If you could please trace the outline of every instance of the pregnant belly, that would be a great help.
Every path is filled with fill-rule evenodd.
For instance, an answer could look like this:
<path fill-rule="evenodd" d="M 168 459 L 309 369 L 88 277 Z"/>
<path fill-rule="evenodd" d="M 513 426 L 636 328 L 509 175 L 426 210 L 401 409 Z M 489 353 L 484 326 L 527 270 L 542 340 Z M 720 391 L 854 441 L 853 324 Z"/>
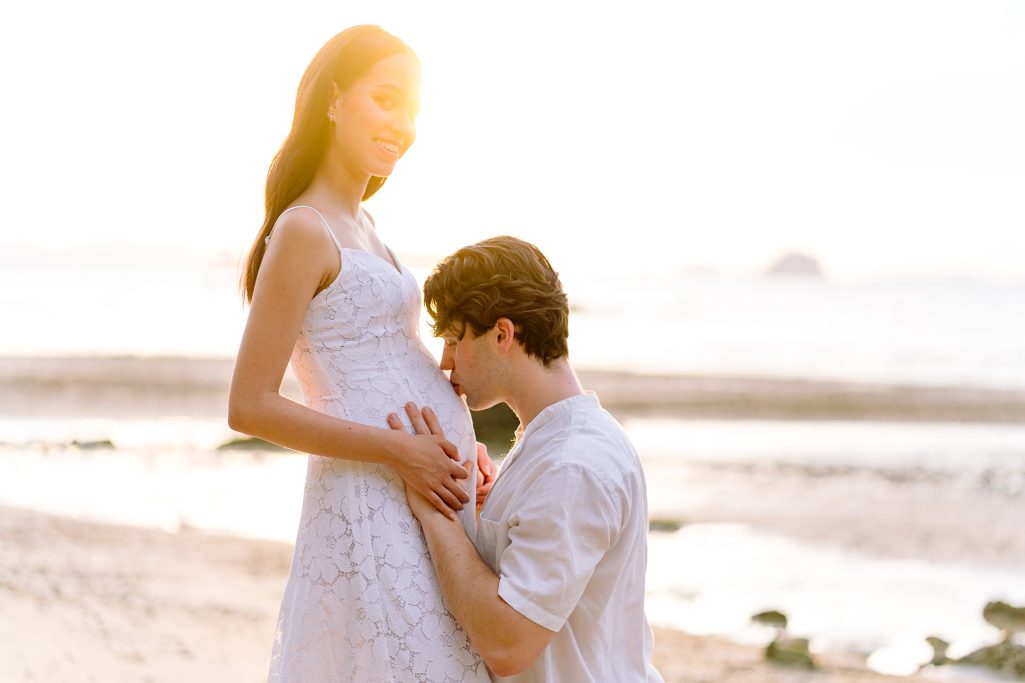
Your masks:
<path fill-rule="evenodd" d="M 446 439 L 457 446 L 460 462 L 476 465 L 476 443 L 470 414 L 462 398 L 456 395 L 451 385 L 432 360 L 431 365 L 412 369 L 408 365 L 401 371 L 394 369 L 382 372 L 372 380 L 368 377 L 362 382 L 332 383 L 333 395 L 308 401 L 310 407 L 336 417 L 388 430 L 387 417 L 390 412 L 398 415 L 408 433 L 413 431 L 404 406 L 411 402 L 422 408 L 428 406 L 436 413 Z M 389 489 L 393 497 L 404 504 L 404 493 L 395 472 L 386 466 L 358 467 L 356 463 L 314 462 L 308 474 L 307 500 L 315 491 L 334 490 L 341 481 L 355 479 L 370 483 L 381 479 L 381 490 Z M 471 499 L 458 516 L 471 540 L 475 535 L 474 490 L 472 486 L 469 491 Z M 471 481 L 476 479 L 476 468 L 471 466 Z M 313 455 L 313 461 L 326 460 Z"/>
<path fill-rule="evenodd" d="M 361 371 L 346 373 L 344 381 L 332 382 L 330 395 L 308 398 L 306 403 L 313 409 L 343 419 L 381 428 L 387 428 L 387 415 L 396 413 L 411 433 L 411 426 L 405 412 L 405 404 L 412 402 L 421 408 L 429 407 L 437 414 L 446 438 L 459 448 L 461 459 L 466 459 L 476 452 L 470 413 L 461 397 L 457 396 L 444 374 L 434 365 L 415 369 L 407 367 L 405 371 L 380 366 L 375 373 Z"/>

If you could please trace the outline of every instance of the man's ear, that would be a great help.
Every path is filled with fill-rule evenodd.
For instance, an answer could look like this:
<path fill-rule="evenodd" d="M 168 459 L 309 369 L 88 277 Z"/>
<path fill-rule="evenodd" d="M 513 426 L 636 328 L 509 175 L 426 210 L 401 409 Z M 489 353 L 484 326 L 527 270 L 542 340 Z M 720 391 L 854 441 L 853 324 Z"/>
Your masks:
<path fill-rule="evenodd" d="M 493 329 L 496 334 L 496 344 L 500 353 L 507 353 L 515 343 L 515 326 L 509 318 L 501 317 L 496 321 Z"/>

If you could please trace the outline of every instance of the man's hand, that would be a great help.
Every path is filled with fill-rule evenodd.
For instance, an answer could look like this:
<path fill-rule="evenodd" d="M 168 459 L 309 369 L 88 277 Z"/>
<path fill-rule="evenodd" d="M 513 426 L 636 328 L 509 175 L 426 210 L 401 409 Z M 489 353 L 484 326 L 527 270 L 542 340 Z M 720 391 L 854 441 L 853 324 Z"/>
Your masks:
<path fill-rule="evenodd" d="M 483 443 L 477 442 L 477 460 L 478 474 L 476 490 L 476 508 L 478 513 L 494 483 L 497 472 L 497 468 L 495 464 L 488 454 L 486 446 Z"/>
<path fill-rule="evenodd" d="M 469 474 L 468 469 L 458 463 L 458 454 L 454 445 L 444 440 L 444 432 L 436 415 L 431 408 L 426 407 L 421 411 L 414 403 L 408 403 L 405 409 L 417 437 L 426 437 L 438 440 L 452 448 L 445 450 L 461 474 L 451 474 L 454 489 L 448 485 L 444 493 L 458 496 L 460 503 L 457 509 L 462 509 L 462 503 L 469 501 L 469 496 L 464 488 L 469 485 Z M 441 496 L 428 488 L 426 492 L 420 487 L 416 485 L 416 481 L 403 476 L 408 503 L 414 515 L 419 519 L 425 514 L 430 514 L 434 508 L 444 513 L 451 519 L 456 519 L 451 506 L 446 504 L 449 499 L 442 500 Z M 390 413 L 387 418 L 388 424 L 393 430 L 406 431 L 396 413 Z M 466 482 L 456 480 L 466 479 Z"/>

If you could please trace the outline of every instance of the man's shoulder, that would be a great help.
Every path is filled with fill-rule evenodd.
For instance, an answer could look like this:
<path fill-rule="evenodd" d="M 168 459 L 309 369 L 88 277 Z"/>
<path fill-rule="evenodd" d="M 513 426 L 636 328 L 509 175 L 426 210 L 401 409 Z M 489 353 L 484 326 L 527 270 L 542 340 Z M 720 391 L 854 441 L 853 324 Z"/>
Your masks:
<path fill-rule="evenodd" d="M 538 434 L 543 437 L 532 445 L 550 473 L 583 468 L 611 486 L 640 471 L 640 463 L 637 453 L 625 431 L 617 421 L 596 402 L 592 403 L 584 402 L 554 419 L 548 426 L 547 434 Z"/>
<path fill-rule="evenodd" d="M 586 405 L 575 411 L 569 441 L 578 445 L 590 452 L 616 458 L 626 455 L 633 455 L 636 459 L 636 451 L 626 432 L 616 419 L 596 402 L 592 405 Z"/>

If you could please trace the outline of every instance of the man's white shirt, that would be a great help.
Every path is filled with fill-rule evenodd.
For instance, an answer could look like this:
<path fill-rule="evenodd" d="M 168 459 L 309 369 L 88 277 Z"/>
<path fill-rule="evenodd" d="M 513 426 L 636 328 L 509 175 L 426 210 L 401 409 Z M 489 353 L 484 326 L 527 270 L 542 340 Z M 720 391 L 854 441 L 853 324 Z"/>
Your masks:
<path fill-rule="evenodd" d="M 475 545 L 481 557 L 499 577 L 499 597 L 527 618 L 556 634 L 536 662 L 521 674 L 494 680 L 521 683 L 536 682 L 659 683 L 663 680 L 650 663 L 653 640 L 644 612 L 644 591 L 647 554 L 647 505 L 645 480 L 637 453 L 618 423 L 600 405 L 594 393 L 585 393 L 548 406 L 531 421 L 506 459 L 479 516 Z"/>

